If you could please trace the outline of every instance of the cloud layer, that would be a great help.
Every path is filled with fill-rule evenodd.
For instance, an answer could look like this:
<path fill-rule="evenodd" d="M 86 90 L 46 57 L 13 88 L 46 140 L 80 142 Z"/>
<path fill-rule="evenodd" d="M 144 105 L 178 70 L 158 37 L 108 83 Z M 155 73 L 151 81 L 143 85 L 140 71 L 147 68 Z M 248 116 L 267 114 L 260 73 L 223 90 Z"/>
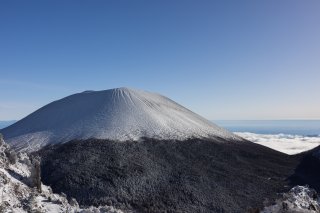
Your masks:
<path fill-rule="evenodd" d="M 246 132 L 236 132 L 234 133 L 248 140 L 261 145 L 274 149 L 278 151 L 292 155 L 312 149 L 320 145 L 320 135 L 316 136 L 304 136 L 300 135 L 280 134 L 258 134 Z"/>

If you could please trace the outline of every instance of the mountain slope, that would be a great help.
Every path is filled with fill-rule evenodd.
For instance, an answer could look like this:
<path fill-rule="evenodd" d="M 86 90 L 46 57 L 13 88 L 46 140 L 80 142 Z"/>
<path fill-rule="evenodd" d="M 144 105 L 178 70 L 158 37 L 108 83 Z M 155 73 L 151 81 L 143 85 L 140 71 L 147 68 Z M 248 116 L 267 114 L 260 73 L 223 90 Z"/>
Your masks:
<path fill-rule="evenodd" d="M 39 153 L 42 159 L 42 179 L 44 183 L 50 185 L 55 193 L 63 192 L 72 197 L 76 198 L 80 205 L 100 205 L 111 204 L 125 211 L 131 210 L 142 213 L 157 212 L 182 212 L 191 213 L 232 212 L 243 213 L 252 208 L 263 208 L 263 202 L 267 199 L 272 201 L 278 198 L 277 194 L 281 192 L 287 192 L 292 186 L 288 179 L 293 173 L 300 160 L 300 156 L 290 156 L 256 144 L 246 141 L 239 143 L 217 139 L 192 139 L 180 141 L 174 140 L 166 140 L 146 139 L 138 141 L 125 141 L 120 143 L 116 141 L 92 139 L 86 140 L 75 140 L 68 143 L 43 148 Z"/>
<path fill-rule="evenodd" d="M 0 121 L 0 129 L 7 127 L 11 125 L 16 122 L 15 120 L 11 120 L 9 121 Z"/>
<path fill-rule="evenodd" d="M 167 98 L 158 94 L 125 88 L 114 89 L 94 92 L 95 91 L 88 91 L 81 93 L 75 94 L 49 104 L 31 114 L 25 118 L 8 127 L 1 130 L 8 143 L 20 150 L 27 150 L 31 151 L 36 150 L 48 144 L 62 143 L 75 139 L 87 139 L 91 138 L 117 140 L 123 141 L 128 140 L 137 140 L 143 137 L 161 139 L 177 139 L 182 140 L 190 138 L 202 138 L 215 137 L 233 140 L 242 140 L 241 138 L 215 125 L 198 115 Z"/>
<path fill-rule="evenodd" d="M 54 194 L 49 186 L 41 184 L 42 191 L 40 193 L 33 184 L 34 167 L 33 158 L 31 158 L 25 153 L 21 152 L 17 154 L 12 150 L 9 145 L 4 142 L 0 133 L 0 213 L 7 213 L 52 213 L 62 212 L 75 213 L 91 213 L 95 212 L 116 213 L 123 213 L 122 211 L 110 206 L 104 206 L 81 208 L 75 199 L 71 198 L 68 201 L 65 194 Z"/>
<path fill-rule="evenodd" d="M 293 183 L 297 185 L 302 185 L 306 183 L 313 188 L 319 192 L 320 192 L 320 146 L 317 147 L 304 153 L 299 154 L 303 156 L 298 166 L 295 170 L 295 171 L 294 175 L 290 178 Z"/>

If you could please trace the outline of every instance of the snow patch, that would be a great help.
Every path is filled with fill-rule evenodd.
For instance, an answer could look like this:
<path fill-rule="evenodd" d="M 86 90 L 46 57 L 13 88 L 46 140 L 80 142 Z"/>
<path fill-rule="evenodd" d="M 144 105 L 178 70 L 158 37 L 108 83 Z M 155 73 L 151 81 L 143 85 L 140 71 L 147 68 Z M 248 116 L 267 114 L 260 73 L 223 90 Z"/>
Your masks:
<path fill-rule="evenodd" d="M 291 189 L 288 193 L 284 193 L 282 198 L 276 201 L 276 204 L 266 207 L 260 212 L 264 213 L 280 213 L 284 212 L 297 213 L 313 213 L 320 212 L 320 199 L 316 191 L 312 189 L 311 189 L 307 186 L 295 186 L 295 187 Z"/>

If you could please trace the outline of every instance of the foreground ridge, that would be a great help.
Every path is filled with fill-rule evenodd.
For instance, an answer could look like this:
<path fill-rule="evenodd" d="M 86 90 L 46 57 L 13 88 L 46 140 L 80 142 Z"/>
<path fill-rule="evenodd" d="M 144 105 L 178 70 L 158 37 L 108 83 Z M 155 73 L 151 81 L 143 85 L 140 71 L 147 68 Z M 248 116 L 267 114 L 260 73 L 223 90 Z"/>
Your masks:
<path fill-rule="evenodd" d="M 0 194 L 1 192 L 0 201 L 0 213 L 27 213 L 32 212 L 55 213 L 59 212 L 80 213 L 91 213 L 95 212 L 114 213 L 123 213 L 122 211 L 112 206 L 103 206 L 95 207 L 91 206 L 87 207 L 80 207 L 77 201 L 73 198 L 68 199 L 64 193 L 57 194 L 52 192 L 52 188 L 41 183 L 41 192 L 34 188 L 32 182 L 33 165 L 32 160 L 26 153 L 15 153 L 15 151 L 11 149 L 9 145 L 4 142 L 0 134 Z"/>

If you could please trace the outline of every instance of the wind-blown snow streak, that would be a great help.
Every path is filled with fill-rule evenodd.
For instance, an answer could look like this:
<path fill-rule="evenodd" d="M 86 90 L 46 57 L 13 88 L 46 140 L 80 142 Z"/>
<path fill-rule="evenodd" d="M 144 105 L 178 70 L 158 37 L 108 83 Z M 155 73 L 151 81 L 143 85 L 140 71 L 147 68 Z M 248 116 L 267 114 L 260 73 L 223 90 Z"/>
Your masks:
<path fill-rule="evenodd" d="M 248 140 L 261 145 L 266 146 L 281 152 L 289 154 L 295 154 L 310 150 L 320 145 L 320 136 L 304 136 L 300 135 L 280 134 L 258 134 L 246 132 L 238 132 L 234 133 Z"/>
<path fill-rule="evenodd" d="M 117 140 L 121 141 L 128 140 L 137 140 L 142 137 L 162 139 L 176 139 L 183 140 L 189 138 L 219 137 L 230 140 L 242 140 L 241 138 L 215 125 L 198 115 L 185 108 L 171 100 L 161 95 L 153 93 L 125 88 L 119 88 L 102 91 L 88 91 L 72 95 L 47 105 L 12 125 L 0 131 L 4 135 L 7 142 L 16 148 L 26 150 L 35 150 L 48 144 L 61 143 L 69 141 L 73 139 L 85 139 L 92 138 Z"/>

